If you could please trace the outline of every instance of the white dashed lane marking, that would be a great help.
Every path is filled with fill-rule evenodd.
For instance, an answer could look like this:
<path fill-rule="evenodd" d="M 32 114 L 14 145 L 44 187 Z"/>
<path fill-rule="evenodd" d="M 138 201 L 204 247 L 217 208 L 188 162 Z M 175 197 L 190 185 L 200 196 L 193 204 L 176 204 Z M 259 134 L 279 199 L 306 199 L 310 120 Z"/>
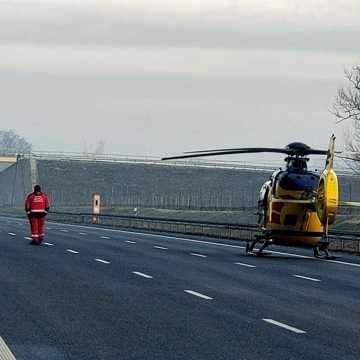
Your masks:
<path fill-rule="evenodd" d="M 24 237 L 25 240 L 30 240 L 31 242 L 32 238 L 30 237 Z"/>
<path fill-rule="evenodd" d="M 141 277 L 148 279 L 152 279 L 153 277 L 149 275 L 139 272 L 133 272 L 133 274 L 134 274 Z"/>
<path fill-rule="evenodd" d="M 66 233 L 70 231 L 63 229 L 61 230 L 59 231 L 61 232 L 63 232 Z"/>
<path fill-rule="evenodd" d="M 256 266 L 254 265 L 243 263 L 238 262 L 234 264 L 237 265 L 250 268 L 256 268 Z"/>
<path fill-rule="evenodd" d="M 80 231 L 79 235 L 87 235 L 87 233 L 81 232 Z"/>
<path fill-rule="evenodd" d="M 160 246 L 154 246 L 154 248 L 162 250 L 167 250 L 168 248 Z"/>
<path fill-rule="evenodd" d="M 206 295 L 190 290 L 184 290 L 185 293 L 201 298 L 207 300 L 212 300 L 214 299 Z"/>
<path fill-rule="evenodd" d="M 67 249 L 66 251 L 73 254 L 79 254 L 79 252 L 71 249 Z"/>
<path fill-rule="evenodd" d="M 288 330 L 297 334 L 304 334 L 307 332 L 302 330 L 301 330 L 291 326 L 285 324 L 274 320 L 272 319 L 263 319 L 263 321 L 264 321 L 271 324 L 282 328 Z"/>
<path fill-rule="evenodd" d="M 297 278 L 311 281 L 316 282 L 321 282 L 321 280 L 319 279 L 309 277 L 298 275 L 292 275 Z"/>
<path fill-rule="evenodd" d="M 157 234 L 145 233 L 137 231 L 128 231 L 116 229 L 106 229 L 100 227 L 92 226 L 91 229 L 96 230 L 119 233 L 127 234 L 132 236 L 139 235 L 149 237 L 155 237 L 164 239 L 168 239 L 180 241 L 196 243 L 202 245 L 207 245 L 224 247 L 236 249 L 245 249 L 245 246 L 227 244 L 220 242 L 214 242 L 177 237 L 178 236 L 172 236 Z M 292 253 L 276 251 L 271 251 L 271 253 L 281 255 L 289 256 L 293 257 L 306 259 L 314 261 L 318 261 L 355 267 L 360 268 L 360 264 L 342 261 L 335 260 L 321 259 L 315 258 L 312 256 L 303 255 Z M 67 226 L 71 228 L 84 229 L 89 229 L 89 226 L 83 225 L 78 225 L 66 224 L 62 223 L 62 226 Z"/>
<path fill-rule="evenodd" d="M 44 241 L 44 245 L 49 246 L 54 246 L 54 244 L 53 243 L 45 242 Z"/>
<path fill-rule="evenodd" d="M 99 262 L 100 263 L 106 264 L 110 264 L 110 262 L 105 260 L 96 258 L 95 261 Z"/>
<path fill-rule="evenodd" d="M 194 253 L 190 253 L 190 255 L 197 257 L 203 258 L 207 258 L 207 256 L 202 254 Z"/>
<path fill-rule="evenodd" d="M 12 236 L 16 236 L 16 234 L 14 233 L 8 233 L 8 235 Z"/>
<path fill-rule="evenodd" d="M 136 244 L 136 242 L 134 241 L 130 241 L 128 240 L 124 242 L 131 244 Z"/>
<path fill-rule="evenodd" d="M 105 236 L 101 236 L 101 239 L 110 239 L 110 237 Z"/>

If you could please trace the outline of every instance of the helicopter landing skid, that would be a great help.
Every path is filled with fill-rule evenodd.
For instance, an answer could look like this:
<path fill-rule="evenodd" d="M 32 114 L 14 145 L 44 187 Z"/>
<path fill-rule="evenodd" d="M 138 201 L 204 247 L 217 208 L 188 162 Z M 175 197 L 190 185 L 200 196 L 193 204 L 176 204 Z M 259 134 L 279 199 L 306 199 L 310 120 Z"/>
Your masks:
<path fill-rule="evenodd" d="M 313 247 L 314 254 L 314 258 L 315 257 L 320 259 L 333 260 L 337 258 L 335 256 L 331 256 L 329 253 L 328 246 L 329 248 L 329 242 L 323 242 L 325 243 L 320 243 L 317 245 Z"/>

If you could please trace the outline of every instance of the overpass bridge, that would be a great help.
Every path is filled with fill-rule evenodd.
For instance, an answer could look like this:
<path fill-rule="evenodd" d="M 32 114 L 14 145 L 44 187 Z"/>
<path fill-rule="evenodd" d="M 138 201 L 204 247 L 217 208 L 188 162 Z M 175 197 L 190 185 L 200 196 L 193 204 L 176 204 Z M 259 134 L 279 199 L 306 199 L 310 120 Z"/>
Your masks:
<path fill-rule="evenodd" d="M 76 207 L 89 206 L 92 193 L 101 193 L 103 206 L 108 207 L 141 207 L 171 209 L 241 209 L 256 206 L 259 189 L 273 171 L 283 163 L 275 162 L 266 164 L 241 161 L 174 161 L 164 162 L 158 157 L 136 157 L 127 155 L 107 154 L 93 154 L 46 152 L 35 152 L 19 156 L 3 158 L 7 168 L 0 173 L 0 206 L 15 206 L 22 205 L 25 194 L 31 191 L 34 184 L 40 183 L 51 198 L 55 207 Z M 347 201 L 360 198 L 360 177 L 339 167 L 337 171 L 340 177 L 342 200 Z"/>

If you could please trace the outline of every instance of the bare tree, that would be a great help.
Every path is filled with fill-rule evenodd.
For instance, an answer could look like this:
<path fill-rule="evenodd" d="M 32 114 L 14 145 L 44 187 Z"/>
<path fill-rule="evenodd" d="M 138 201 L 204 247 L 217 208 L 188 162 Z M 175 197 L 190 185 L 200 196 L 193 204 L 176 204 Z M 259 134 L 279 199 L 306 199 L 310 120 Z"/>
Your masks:
<path fill-rule="evenodd" d="M 350 122 L 349 126 L 345 134 L 345 149 L 348 154 L 344 156 L 341 156 L 349 168 L 358 173 L 360 172 L 360 65 L 356 65 L 350 70 L 345 70 L 345 78 L 348 83 L 347 87 L 338 89 L 337 95 L 334 102 L 332 112 L 335 116 L 338 124 L 339 123 L 346 121 Z"/>
<path fill-rule="evenodd" d="M 32 144 L 28 142 L 25 138 L 21 137 L 12 130 L 0 130 L 0 154 L 4 155 L 8 155 L 30 153 L 32 149 Z"/>
<path fill-rule="evenodd" d="M 360 65 L 356 65 L 350 71 L 345 69 L 345 79 L 347 79 L 349 83 L 348 88 L 339 88 L 333 107 L 333 112 L 337 119 L 337 124 L 346 120 L 352 120 L 356 122 L 360 122 Z"/>

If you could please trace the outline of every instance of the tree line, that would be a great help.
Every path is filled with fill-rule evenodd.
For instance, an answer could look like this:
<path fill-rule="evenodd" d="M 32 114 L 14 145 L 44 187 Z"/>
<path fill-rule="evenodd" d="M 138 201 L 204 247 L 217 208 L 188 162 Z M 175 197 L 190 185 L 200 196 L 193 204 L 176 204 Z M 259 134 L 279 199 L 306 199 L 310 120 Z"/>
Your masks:
<path fill-rule="evenodd" d="M 0 130 L 0 155 L 10 155 L 30 153 L 32 150 L 32 144 L 24 138 L 19 135 L 13 130 Z"/>

